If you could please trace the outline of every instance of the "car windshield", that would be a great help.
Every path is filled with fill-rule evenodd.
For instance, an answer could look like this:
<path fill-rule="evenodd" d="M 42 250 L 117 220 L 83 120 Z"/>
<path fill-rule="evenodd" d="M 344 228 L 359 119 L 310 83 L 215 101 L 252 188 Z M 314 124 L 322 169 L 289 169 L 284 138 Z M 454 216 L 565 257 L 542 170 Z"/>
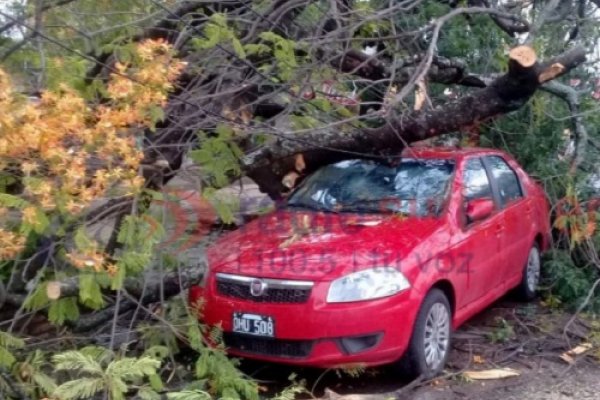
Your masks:
<path fill-rule="evenodd" d="M 396 165 L 390 165 L 370 160 L 346 160 L 323 167 L 305 180 L 290 197 L 287 203 L 288 207 L 301 207 L 316 210 L 333 212 L 398 213 L 422 216 L 432 214 L 437 215 L 443 207 L 448 193 L 448 187 L 454 168 L 453 160 L 424 159 L 405 159 Z"/>

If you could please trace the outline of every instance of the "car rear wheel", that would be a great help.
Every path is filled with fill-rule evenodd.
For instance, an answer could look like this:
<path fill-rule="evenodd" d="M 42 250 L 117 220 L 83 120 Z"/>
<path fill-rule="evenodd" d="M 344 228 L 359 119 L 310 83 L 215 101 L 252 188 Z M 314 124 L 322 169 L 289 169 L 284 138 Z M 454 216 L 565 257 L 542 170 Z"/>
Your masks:
<path fill-rule="evenodd" d="M 450 304 L 444 293 L 438 289 L 432 289 L 425 298 L 417 316 L 408 350 L 401 361 L 403 372 L 411 377 L 421 376 L 426 379 L 436 376 L 442 371 L 447 360 L 450 351 L 452 318 Z"/>
<path fill-rule="evenodd" d="M 535 298 L 539 283 L 541 270 L 541 259 L 539 249 L 535 243 L 530 250 L 523 272 L 522 280 L 519 286 L 518 290 L 520 297 L 524 300 L 529 301 Z"/>

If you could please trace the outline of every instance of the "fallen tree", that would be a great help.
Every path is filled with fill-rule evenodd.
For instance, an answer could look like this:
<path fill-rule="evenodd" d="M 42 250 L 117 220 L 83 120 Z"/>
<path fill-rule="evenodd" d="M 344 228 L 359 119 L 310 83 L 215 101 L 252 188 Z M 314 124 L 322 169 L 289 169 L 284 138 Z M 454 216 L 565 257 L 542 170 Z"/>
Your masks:
<path fill-rule="evenodd" d="M 156 3 L 164 17 L 134 37 L 134 41 L 161 39 L 174 45 L 178 54 L 187 64 L 156 128 L 145 133 L 142 167 L 146 190 L 159 190 L 180 171 L 185 156 L 193 149 L 201 149 L 226 126 L 228 130 L 224 151 L 238 165 L 224 165 L 219 178 L 210 172 L 201 177 L 205 186 L 219 187 L 243 175 L 251 177 L 265 193 L 276 200 L 289 189 L 282 181 L 290 173 L 305 175 L 327 163 L 349 157 L 393 157 L 411 143 L 475 127 L 520 108 L 545 84 L 567 73 L 584 62 L 586 50 L 583 46 L 575 46 L 548 60 L 540 61 L 532 47 L 523 44 L 508 51 L 506 73 L 486 76 L 470 73 L 464 59 L 442 57 L 435 50 L 445 25 L 457 18 L 475 15 L 486 16 L 503 31 L 527 32 L 531 24 L 516 11 L 477 4 L 467 8 L 453 8 L 427 24 L 370 38 L 361 38 L 358 33 L 365 22 L 397 17 L 400 6 L 392 5 L 376 10 L 373 16 L 365 15 L 353 2 L 336 1 L 332 7 L 322 12 L 322 19 L 305 26 L 297 20 L 310 6 L 309 2 L 279 0 L 257 11 L 244 1 L 208 2 L 183 1 L 175 9 Z M 142 214 L 150 203 L 142 197 L 126 197 L 107 201 L 99 207 L 88 210 L 77 224 L 90 224 L 116 217 L 112 234 L 105 247 L 108 254 L 118 252 L 121 245 L 116 241 L 124 219 L 133 210 Z M 143 304 L 155 301 L 158 287 L 165 296 L 173 295 L 199 281 L 204 266 L 201 262 L 184 273 L 148 278 L 143 296 L 136 278 L 125 279 L 123 289 L 138 296 Z M 7 289 L 8 302 L 20 307 L 25 297 L 24 283 L 36 275 L 54 253 L 40 250 L 23 271 L 13 270 L 21 283 Z M 120 73 L 116 68 L 119 53 L 107 52 L 97 58 L 86 78 L 88 83 L 105 80 Z M 460 97 L 434 103 L 428 98 L 426 87 L 435 83 L 468 88 Z M 335 94 L 321 92 L 322 77 L 312 71 L 317 66 L 329 73 L 339 74 Z M 61 296 L 74 296 L 79 290 L 77 278 L 60 283 Z M 372 55 L 360 49 L 369 40 L 382 47 Z M 10 18 L 7 25 L 33 30 L 20 18 Z M 58 251 L 51 243 L 64 238 L 46 238 L 46 247 Z M 357 93 L 349 94 L 348 85 L 361 86 Z M 410 100 L 414 90 L 420 92 L 421 100 Z M 426 42 L 417 43 L 424 35 L 432 35 Z M 399 57 L 390 49 L 394 47 L 406 57 Z M 418 2 L 408 6 L 416 9 Z M 351 100 L 361 109 L 353 108 Z M 332 109 L 345 111 L 337 114 Z"/>
<path fill-rule="evenodd" d="M 203 1 L 151 2 L 142 18 L 89 31 L 83 22 L 97 6 L 96 2 L 57 0 L 26 7 L 13 15 L 0 9 L 0 36 L 19 27 L 22 34 L 4 37 L 8 44 L 0 56 L 10 60 L 22 51 L 38 52 L 40 65 L 51 57 L 86 60 L 87 74 L 81 79 L 73 79 L 73 70 L 54 68 L 54 80 L 71 82 L 41 94 L 37 92 L 44 79 L 44 69 L 32 71 L 34 99 L 11 95 L 6 76 L 0 73 L 0 104 L 8 110 L 0 115 L 0 269 L 0 327 L 5 331 L 38 334 L 60 330 L 79 333 L 83 344 L 97 343 L 112 351 L 142 340 L 145 347 L 152 346 L 168 330 L 167 348 L 182 340 L 204 355 L 208 354 L 194 339 L 189 310 L 176 309 L 186 302 L 186 289 L 200 282 L 207 266 L 201 251 L 205 243 L 192 242 L 195 258 L 177 259 L 184 252 L 175 239 L 187 234 L 201 236 L 231 228 L 232 210 L 220 189 L 249 176 L 272 199 L 279 200 L 301 179 L 321 166 L 341 159 L 365 157 L 389 160 L 414 143 L 450 134 L 488 134 L 496 122 L 517 117 L 531 108 L 531 121 L 541 116 L 538 89 L 558 97 L 567 106 L 565 124 L 572 128 L 575 152 L 565 155 L 573 175 L 584 165 L 588 135 L 582 110 L 585 93 L 561 77 L 577 69 L 577 76 L 585 76 L 586 53 L 597 46 L 592 25 L 587 23 L 595 9 L 588 1 L 535 2 L 532 13 L 527 4 L 470 0 L 466 4 L 450 1 L 355 2 L 348 0 Z M 165 215 L 155 211 L 161 206 L 169 212 L 169 201 L 176 204 L 179 221 L 164 244 Z M 9 388 L 18 398 L 50 396 L 54 389 L 20 393 L 23 385 Z M 181 194 L 190 192 L 205 202 L 189 212 Z M 193 187 L 176 188 L 184 174 L 193 175 Z M 121 13 L 140 14 L 138 9 L 113 12 L 97 17 L 106 21 Z M 52 29 L 63 24 L 71 28 L 58 39 Z M 215 220 L 213 211 L 200 216 L 210 202 L 222 218 Z M 150 338 L 144 336 L 141 321 L 152 326 Z M 200 366 L 212 380 L 215 367 Z M 0 386 L 7 377 L 0 362 Z M 101 36 L 106 32 L 122 30 L 122 35 Z M 198 363 L 216 359 L 212 353 Z M 249 389 L 240 383 L 236 391 Z M 90 232 L 103 231 L 97 238 Z"/>
<path fill-rule="evenodd" d="M 7 235 L 6 244 L 19 243 L 25 250 L 8 258 L 0 281 L 1 327 L 12 332 L 26 329 L 33 315 L 53 315 L 53 322 L 77 333 L 111 332 L 108 347 L 114 350 L 118 325 L 125 319 L 130 330 L 141 320 L 165 323 L 169 298 L 180 298 L 190 286 L 199 283 L 207 266 L 203 258 L 165 269 L 162 255 L 175 256 L 178 249 L 159 248 L 159 220 L 150 211 L 152 204 L 165 203 L 166 187 L 186 170 L 189 157 L 199 164 L 197 189 L 217 207 L 225 208 L 215 191 L 246 175 L 273 199 L 280 199 L 301 178 L 325 164 L 349 157 L 394 158 L 410 144 L 448 134 L 475 131 L 506 114 L 523 109 L 541 88 L 567 101 L 578 139 L 587 140 L 579 110 L 578 93 L 560 82 L 560 78 L 584 63 L 590 43 L 582 40 L 575 44 L 576 32 L 564 42 L 547 45 L 540 60 L 531 42 L 549 23 L 584 31 L 583 17 L 574 22 L 557 14 L 555 2 L 548 3 L 532 20 L 522 5 L 469 1 L 464 8 L 450 2 L 432 14 L 425 2 L 413 1 L 368 5 L 343 0 L 316 2 L 301 0 L 261 2 L 233 1 L 181 1 L 169 6 L 153 0 L 157 17 L 134 33 L 112 41 L 111 45 L 89 54 L 70 48 L 41 28 L 42 14 L 78 2 L 58 1 L 14 17 L 0 11 L 5 20 L 0 34 L 17 26 L 29 33 L 8 49 L 7 58 L 34 41 L 44 40 L 90 62 L 83 84 L 94 93 L 86 102 L 68 89 L 40 100 L 61 123 L 48 124 L 73 131 L 53 144 L 61 146 L 73 163 L 56 174 L 54 182 L 72 174 L 82 188 L 67 187 L 67 195 L 89 197 L 82 207 L 56 195 L 60 207 L 53 208 L 52 185 L 42 191 L 30 182 L 45 173 L 52 153 L 42 163 L 21 165 L 35 150 L 17 159 L 2 160 L 2 174 L 10 173 L 11 180 L 0 201 L 16 213 L 9 228 L 21 233 L 22 221 L 29 220 L 27 243 Z M 481 25 L 492 44 L 496 62 L 477 62 L 487 54 L 481 47 L 453 48 L 456 36 L 444 37 L 454 30 L 474 40 Z M 96 199 L 86 192 L 114 169 L 131 168 L 136 178 L 123 173 Z M 86 236 L 91 227 L 107 224 L 111 233 L 99 241 Z M 585 143 L 579 142 L 571 163 L 575 171 L 583 158 Z M 91 150 L 85 162 L 72 156 L 99 144 L 104 159 Z M 97 133 L 97 139 L 88 141 L 78 133 L 88 129 Z M 114 137 L 113 125 L 120 140 L 102 148 L 105 137 Z M 48 104 L 59 104 L 61 98 L 69 99 L 56 114 Z M 529 34 L 525 44 L 517 45 L 514 34 Z M 144 67 L 136 66 L 137 56 L 145 60 Z M 152 42 L 152 53 L 142 46 Z M 0 149 L 10 156 L 10 145 Z M 144 112 L 135 112 L 141 100 Z M 135 190 L 118 191 L 127 185 Z M 28 204 L 41 204 L 32 211 Z M 216 221 L 204 218 L 208 226 Z"/>

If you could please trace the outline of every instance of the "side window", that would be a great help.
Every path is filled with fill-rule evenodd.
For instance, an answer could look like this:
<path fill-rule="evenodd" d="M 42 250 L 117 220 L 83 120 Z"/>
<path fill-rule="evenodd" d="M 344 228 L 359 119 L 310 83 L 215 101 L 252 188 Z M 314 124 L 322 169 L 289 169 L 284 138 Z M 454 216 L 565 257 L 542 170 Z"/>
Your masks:
<path fill-rule="evenodd" d="M 522 189 L 516 174 L 508 164 L 500 156 L 487 156 L 486 160 L 490 166 L 492 175 L 497 184 L 500 197 L 501 205 L 503 207 L 510 202 L 523 197 Z"/>
<path fill-rule="evenodd" d="M 473 158 L 467 160 L 463 173 L 463 186 L 464 184 L 463 194 L 465 201 L 482 198 L 491 198 L 492 194 L 489 180 L 482 162 L 480 158 Z"/>

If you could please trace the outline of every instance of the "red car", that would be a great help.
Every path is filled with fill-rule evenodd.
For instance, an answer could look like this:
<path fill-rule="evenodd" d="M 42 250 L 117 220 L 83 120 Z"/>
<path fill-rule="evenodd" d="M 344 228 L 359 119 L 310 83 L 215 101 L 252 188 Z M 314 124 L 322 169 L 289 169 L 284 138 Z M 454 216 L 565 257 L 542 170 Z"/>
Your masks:
<path fill-rule="evenodd" d="M 224 236 L 207 251 L 208 272 L 204 284 L 190 290 L 190 301 L 194 303 L 204 296 L 203 322 L 222 327 L 224 343 L 232 355 L 275 362 L 327 368 L 360 364 L 369 366 L 397 362 L 408 367 L 411 373 L 432 376 L 441 371 L 448 357 L 452 331 L 472 316 L 515 287 L 527 299 L 534 297 L 540 274 L 540 253 L 549 247 L 549 209 L 544 192 L 511 157 L 500 151 L 488 149 L 463 149 L 407 148 L 395 163 L 362 159 L 342 161 L 322 168 L 308 177 L 292 192 L 283 206 Z"/>

